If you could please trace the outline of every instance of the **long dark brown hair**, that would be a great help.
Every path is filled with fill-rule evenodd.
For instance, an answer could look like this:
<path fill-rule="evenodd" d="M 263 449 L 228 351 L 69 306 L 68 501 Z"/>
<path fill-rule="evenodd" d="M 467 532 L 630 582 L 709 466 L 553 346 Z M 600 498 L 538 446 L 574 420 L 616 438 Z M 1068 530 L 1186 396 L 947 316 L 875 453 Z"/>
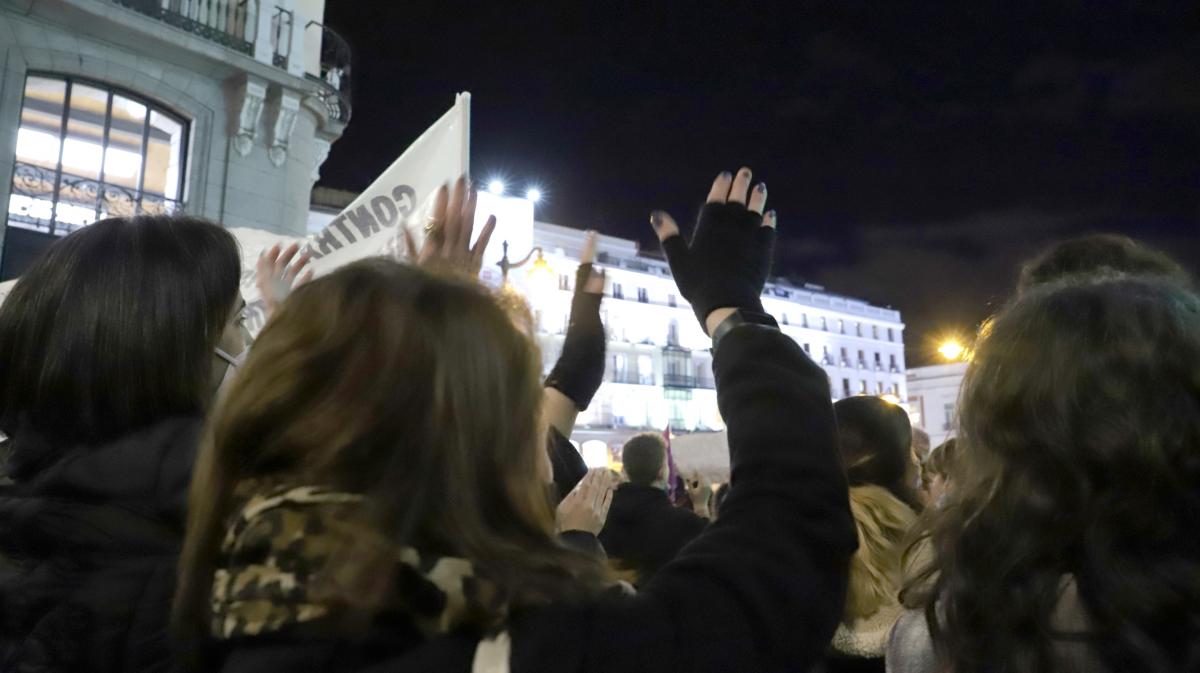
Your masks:
<path fill-rule="evenodd" d="M 950 470 L 955 486 L 945 507 L 927 512 L 935 559 L 927 574 L 905 600 L 923 606 L 941 659 L 954 673 L 1061 671 L 1064 653 L 1082 653 L 1113 671 L 1195 671 L 1200 664 L 1200 400 L 1200 298 L 1174 280 L 1111 276 L 1069 279 L 1029 289 L 996 317 L 977 345 L 962 392 L 958 455 Z"/>
<path fill-rule="evenodd" d="M 176 630 L 192 646 L 207 636 L 214 565 L 224 528 L 235 504 L 235 486 L 248 480 L 320 485 L 366 495 L 370 537 L 386 544 L 366 544 L 341 562 L 364 568 L 381 567 L 374 553 L 391 554 L 400 546 L 466 559 L 506 593 L 510 610 L 593 595 L 607 582 L 602 564 L 559 545 L 554 536 L 554 512 L 538 475 L 538 452 L 546 450 L 538 351 L 486 290 L 474 282 L 436 277 L 418 269 L 381 259 L 359 262 L 299 288 L 264 328 L 237 379 L 212 416 L 192 483 L 187 534 L 182 556 L 174 616 Z M 368 613 L 380 597 L 348 586 L 338 599 Z"/>
<path fill-rule="evenodd" d="M 19 475 L 52 461 L 64 446 L 103 442 L 171 416 L 202 414 L 210 403 L 213 351 L 236 304 L 240 272 L 239 251 L 234 237 L 217 224 L 190 217 L 142 216 L 104 219 L 58 240 L 21 276 L 0 310 L 0 430 L 18 440 L 26 431 L 51 438 L 51 442 L 17 445 L 12 467 Z"/>

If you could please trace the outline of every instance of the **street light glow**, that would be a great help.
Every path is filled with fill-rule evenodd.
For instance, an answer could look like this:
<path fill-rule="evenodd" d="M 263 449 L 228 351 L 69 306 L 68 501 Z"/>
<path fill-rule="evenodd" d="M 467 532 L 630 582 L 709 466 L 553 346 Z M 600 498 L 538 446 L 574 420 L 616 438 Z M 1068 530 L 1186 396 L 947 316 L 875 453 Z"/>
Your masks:
<path fill-rule="evenodd" d="M 499 179 L 492 179 L 488 186 L 488 191 L 493 194 L 498 195 L 504 194 L 505 190 L 505 185 L 503 181 Z"/>
<path fill-rule="evenodd" d="M 949 361 L 956 361 L 962 358 L 966 350 L 958 341 L 951 339 L 943 342 L 937 349 L 939 354 L 945 359 Z"/>
<path fill-rule="evenodd" d="M 526 193 L 526 199 L 530 201 L 535 204 L 539 202 L 542 196 L 541 192 L 538 188 L 534 187 L 529 189 Z"/>

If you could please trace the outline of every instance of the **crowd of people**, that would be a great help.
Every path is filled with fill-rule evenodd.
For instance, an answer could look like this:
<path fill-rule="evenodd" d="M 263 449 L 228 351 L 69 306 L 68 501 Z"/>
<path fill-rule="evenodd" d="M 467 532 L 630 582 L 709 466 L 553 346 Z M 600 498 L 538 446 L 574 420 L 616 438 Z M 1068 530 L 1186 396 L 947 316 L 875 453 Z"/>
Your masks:
<path fill-rule="evenodd" d="M 543 377 L 530 306 L 477 280 L 494 219 L 471 247 L 476 195 L 465 179 L 439 191 L 420 250 L 409 239 L 409 260 L 361 260 L 310 281 L 297 248 L 268 250 L 258 262 L 258 282 L 271 316 L 253 344 L 242 324 L 239 247 L 221 226 L 184 216 L 105 219 L 59 240 L 22 277 L 0 309 L 0 429 L 6 437 L 0 491 L 0 671 L 81 671 L 660 671 L 966 673 L 1200 671 L 1200 300 L 1188 274 L 1168 257 L 1123 237 L 1093 236 L 1056 245 L 1024 267 L 1012 299 L 981 328 L 963 388 L 956 438 L 931 450 L 900 406 L 864 395 L 832 403 L 828 378 L 761 306 L 778 226 L 764 187 L 746 168 L 716 177 L 689 237 L 665 211 L 650 216 L 680 292 L 711 339 L 718 403 L 728 429 L 731 477 L 717 489 L 687 477 L 679 508 L 667 496 L 671 471 L 663 437 L 639 434 L 623 448 L 623 474 L 588 469 L 568 439 L 603 378 L 606 340 L 600 312 L 605 285 L 591 239 L 579 265 L 563 352 Z"/>

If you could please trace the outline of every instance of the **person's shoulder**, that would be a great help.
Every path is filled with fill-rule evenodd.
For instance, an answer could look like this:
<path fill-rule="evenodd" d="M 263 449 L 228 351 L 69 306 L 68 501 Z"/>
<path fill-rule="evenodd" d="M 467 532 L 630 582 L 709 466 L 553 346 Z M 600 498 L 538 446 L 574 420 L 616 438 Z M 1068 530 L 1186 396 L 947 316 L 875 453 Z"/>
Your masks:
<path fill-rule="evenodd" d="M 936 670 L 936 659 L 930 633 L 924 612 L 920 610 L 906 610 L 901 615 L 893 628 L 888 641 L 886 653 L 887 668 L 889 673 L 932 673 Z"/>

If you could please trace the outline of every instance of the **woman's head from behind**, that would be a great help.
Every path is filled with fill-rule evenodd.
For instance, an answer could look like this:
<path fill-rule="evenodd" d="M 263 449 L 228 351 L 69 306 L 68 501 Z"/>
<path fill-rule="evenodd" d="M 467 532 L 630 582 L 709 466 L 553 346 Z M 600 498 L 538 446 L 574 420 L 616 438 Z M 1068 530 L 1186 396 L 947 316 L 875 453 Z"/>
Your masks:
<path fill-rule="evenodd" d="M 913 430 L 904 408 L 877 397 L 857 396 L 839 400 L 834 406 L 838 429 L 839 445 L 850 485 L 873 485 L 885 488 L 894 496 L 914 509 L 920 508 L 915 486 L 916 471 L 911 448 Z"/>
<path fill-rule="evenodd" d="M 0 429 L 12 436 L 30 430 L 70 443 L 104 441 L 171 415 L 200 414 L 211 398 L 214 349 L 237 306 L 240 266 L 236 240 L 220 226 L 193 218 L 145 216 L 102 220 L 55 242 L 20 278 L 0 310 Z M 18 446 L 17 472 L 52 457 L 47 455 L 22 455 Z"/>
<path fill-rule="evenodd" d="M 215 412 L 193 483 L 176 616 L 201 625 L 223 523 L 232 511 L 237 484 L 258 481 L 323 486 L 366 496 L 366 528 L 383 543 L 382 555 L 404 545 L 439 555 L 466 558 L 495 583 L 516 593 L 509 604 L 532 603 L 571 594 L 584 580 L 599 577 L 600 569 L 558 546 L 553 537 L 554 516 L 538 471 L 546 437 L 540 414 L 542 394 L 538 351 L 489 293 L 475 282 L 437 277 L 415 268 L 380 259 L 358 262 L 297 289 L 266 326 L 234 384 Z M 370 610 L 376 598 L 345 587 L 340 601 Z M 366 551 L 344 562 L 369 567 L 374 561 Z"/>
<path fill-rule="evenodd" d="M 1112 276 L 1070 280 L 1031 289 L 997 316 L 979 342 L 963 388 L 958 456 L 950 471 L 955 487 L 932 525 L 939 575 L 933 594 L 941 602 L 945 626 L 936 638 L 961 673 L 984 670 L 1049 670 L 1053 655 L 1049 640 L 1034 635 L 1065 628 L 1059 598 L 1065 582 L 1074 579 L 1082 604 L 1066 607 L 1069 621 L 1087 623 L 1096 650 L 1114 670 L 1173 670 L 1172 662 L 1195 661 L 1200 652 L 1195 636 L 1200 597 L 1200 461 L 1200 299 L 1173 280 Z"/>

